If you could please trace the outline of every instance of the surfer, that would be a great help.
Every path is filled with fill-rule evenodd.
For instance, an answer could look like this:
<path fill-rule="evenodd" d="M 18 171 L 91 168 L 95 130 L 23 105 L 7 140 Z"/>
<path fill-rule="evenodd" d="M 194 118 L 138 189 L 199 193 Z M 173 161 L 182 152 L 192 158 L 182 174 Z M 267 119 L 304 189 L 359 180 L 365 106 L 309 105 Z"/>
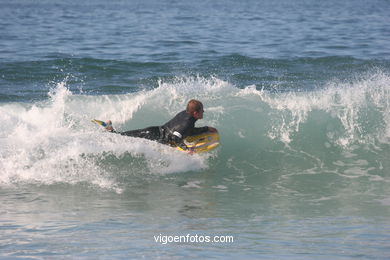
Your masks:
<path fill-rule="evenodd" d="M 216 128 L 205 126 L 199 128 L 195 127 L 195 122 L 203 117 L 204 110 L 203 105 L 200 101 L 193 99 L 188 102 L 186 110 L 180 112 L 172 119 L 163 125 L 161 126 L 153 126 L 142 129 L 133 130 L 122 132 L 115 131 L 110 120 L 106 122 L 106 130 L 123 135 L 127 136 L 143 138 L 172 146 L 178 146 L 185 150 L 192 151 L 185 145 L 184 140 L 187 136 L 201 134 L 207 132 L 217 132 Z"/>

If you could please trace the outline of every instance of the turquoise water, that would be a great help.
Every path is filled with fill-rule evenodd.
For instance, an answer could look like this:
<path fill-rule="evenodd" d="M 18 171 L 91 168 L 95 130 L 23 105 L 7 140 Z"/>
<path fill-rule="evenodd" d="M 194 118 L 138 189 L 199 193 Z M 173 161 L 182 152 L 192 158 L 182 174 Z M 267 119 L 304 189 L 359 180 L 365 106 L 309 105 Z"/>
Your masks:
<path fill-rule="evenodd" d="M 321 3 L 314 1 L 154 1 L 21 1 L 0 1 L 0 210 L 0 259 L 51 259 L 55 258 L 98 259 L 158 258 L 167 259 L 198 258 L 233 259 L 387 259 L 390 255 L 390 162 L 390 30 L 389 1 L 328 1 Z M 191 156 L 150 141 L 109 134 L 90 122 L 92 118 L 111 119 L 118 130 L 125 130 L 163 124 L 185 107 L 187 101 L 194 97 L 205 104 L 205 118 L 197 122 L 197 126 L 210 125 L 220 130 L 222 146 L 208 154 Z M 195 241 L 167 242 L 155 239 L 169 236 L 200 237 L 226 236 L 234 239 L 225 243 Z"/>

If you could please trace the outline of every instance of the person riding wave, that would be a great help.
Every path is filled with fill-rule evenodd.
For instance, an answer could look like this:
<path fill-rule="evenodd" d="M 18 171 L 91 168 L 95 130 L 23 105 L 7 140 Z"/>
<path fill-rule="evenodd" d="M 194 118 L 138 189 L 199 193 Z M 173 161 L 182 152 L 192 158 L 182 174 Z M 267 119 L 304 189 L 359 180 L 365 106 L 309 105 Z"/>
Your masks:
<path fill-rule="evenodd" d="M 143 138 L 172 146 L 180 146 L 182 149 L 191 151 L 184 142 L 184 139 L 189 136 L 201 134 L 207 132 L 218 132 L 215 128 L 206 126 L 198 128 L 194 126 L 196 121 L 203 118 L 204 109 L 203 108 L 203 104 L 197 100 L 193 99 L 188 102 L 186 110 L 181 111 L 173 118 L 162 126 L 151 126 L 146 128 L 121 132 L 115 131 L 110 120 L 106 122 L 106 130 L 115 133 L 127 136 Z"/>

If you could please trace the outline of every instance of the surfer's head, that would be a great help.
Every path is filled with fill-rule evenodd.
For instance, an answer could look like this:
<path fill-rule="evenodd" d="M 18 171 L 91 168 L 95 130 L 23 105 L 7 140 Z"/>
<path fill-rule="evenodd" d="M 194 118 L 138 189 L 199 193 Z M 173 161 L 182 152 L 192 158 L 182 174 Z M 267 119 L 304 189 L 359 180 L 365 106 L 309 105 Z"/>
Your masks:
<path fill-rule="evenodd" d="M 193 99 L 188 102 L 186 111 L 192 116 L 196 119 L 201 119 L 203 118 L 203 114 L 204 110 L 203 109 L 203 105 L 200 101 Z"/>

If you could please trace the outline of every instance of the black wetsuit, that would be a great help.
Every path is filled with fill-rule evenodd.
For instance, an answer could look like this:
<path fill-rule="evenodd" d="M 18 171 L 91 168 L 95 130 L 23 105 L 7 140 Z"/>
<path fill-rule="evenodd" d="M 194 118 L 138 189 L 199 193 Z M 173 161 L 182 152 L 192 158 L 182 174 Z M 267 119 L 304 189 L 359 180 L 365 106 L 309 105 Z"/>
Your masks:
<path fill-rule="evenodd" d="M 195 123 L 197 120 L 185 111 L 181 111 L 183 112 L 178 113 L 175 117 L 168 122 L 162 126 L 155 126 L 149 127 L 142 129 L 134 130 L 123 132 L 116 132 L 122 135 L 143 138 L 156 141 L 160 143 L 167 144 L 174 146 L 180 146 L 185 149 L 187 148 L 183 141 L 187 136 L 199 134 L 209 131 L 207 126 L 198 128 L 195 127 Z"/>

